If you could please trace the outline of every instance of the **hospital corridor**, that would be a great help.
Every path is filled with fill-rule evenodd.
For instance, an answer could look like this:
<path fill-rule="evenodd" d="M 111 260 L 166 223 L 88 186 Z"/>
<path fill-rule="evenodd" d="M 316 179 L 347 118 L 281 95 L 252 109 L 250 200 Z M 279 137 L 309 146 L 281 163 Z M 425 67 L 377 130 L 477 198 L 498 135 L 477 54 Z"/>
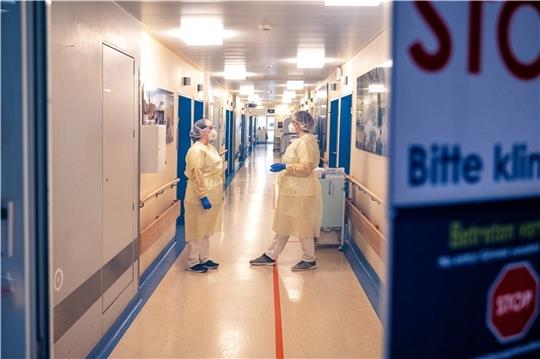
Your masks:
<path fill-rule="evenodd" d="M 251 267 L 248 261 L 259 254 L 269 245 L 272 238 L 272 187 L 275 177 L 267 170 L 275 158 L 271 146 L 262 145 L 257 148 L 248 162 L 237 174 L 225 194 L 223 234 L 212 237 L 210 242 L 212 258 L 220 263 L 219 269 L 202 274 L 187 272 L 182 255 L 173 265 L 141 312 L 112 353 L 111 358 L 138 358 L 161 357 L 198 358 L 375 358 L 381 357 L 381 344 L 382 326 L 345 257 L 336 247 L 317 248 L 317 270 L 297 273 L 290 269 L 302 255 L 300 243 L 292 239 L 280 257 L 278 267 Z"/>
<path fill-rule="evenodd" d="M 0 0 L 0 179 L 1 359 L 222 359 L 540 359 L 540 1 L 246 0 Z"/>

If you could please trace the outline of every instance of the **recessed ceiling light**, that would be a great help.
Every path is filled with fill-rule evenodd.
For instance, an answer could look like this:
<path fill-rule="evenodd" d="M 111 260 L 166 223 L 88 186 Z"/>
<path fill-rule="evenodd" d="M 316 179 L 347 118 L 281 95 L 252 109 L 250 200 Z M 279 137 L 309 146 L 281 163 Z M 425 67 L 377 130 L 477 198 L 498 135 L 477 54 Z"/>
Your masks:
<path fill-rule="evenodd" d="M 292 98 L 296 97 L 296 95 L 295 91 L 284 91 L 283 93 L 283 97 Z"/>
<path fill-rule="evenodd" d="M 240 94 L 244 96 L 252 95 L 255 91 L 254 90 L 254 86 L 252 85 L 243 85 L 241 86 L 240 87 Z"/>
<path fill-rule="evenodd" d="M 389 60 L 385 61 L 382 65 L 381 63 L 380 67 L 389 68 L 393 66 L 393 62 L 392 60 Z"/>
<path fill-rule="evenodd" d="M 292 90 L 298 90 L 303 89 L 304 85 L 304 81 L 287 81 L 287 89 Z"/>
<path fill-rule="evenodd" d="M 248 102 L 253 103 L 258 103 L 260 102 L 260 98 L 259 95 L 255 94 L 253 94 L 248 97 Z"/>
<path fill-rule="evenodd" d="M 224 74 L 224 78 L 228 80 L 245 80 L 246 76 L 246 69 L 245 64 L 225 64 Z"/>
<path fill-rule="evenodd" d="M 325 0 L 325 6 L 376 6 L 380 5 L 381 1 L 373 0 Z"/>
<path fill-rule="evenodd" d="M 188 46 L 210 46 L 223 45 L 224 31 L 222 20 L 210 17 L 193 17 L 182 17 L 181 22 L 180 37 Z"/>
<path fill-rule="evenodd" d="M 302 49 L 298 49 L 297 56 L 297 68 L 322 68 L 325 63 L 325 52 L 324 48 L 312 48 L 310 49 L 304 48 Z"/>

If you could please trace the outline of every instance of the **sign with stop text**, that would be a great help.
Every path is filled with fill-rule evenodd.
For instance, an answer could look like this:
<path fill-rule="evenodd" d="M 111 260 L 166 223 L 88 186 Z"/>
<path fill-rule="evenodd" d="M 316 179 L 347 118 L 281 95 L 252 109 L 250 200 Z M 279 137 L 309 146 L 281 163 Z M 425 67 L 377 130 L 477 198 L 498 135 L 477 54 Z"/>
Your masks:
<path fill-rule="evenodd" d="M 507 358 L 540 358 L 540 321 L 538 317 L 538 274 L 540 270 L 540 2 L 440 2 L 419 1 L 393 3 L 392 51 L 393 55 L 392 93 L 390 113 L 389 200 L 392 226 L 388 255 L 388 292 L 385 331 L 385 358 L 469 358 L 484 359 Z"/>
<path fill-rule="evenodd" d="M 488 297 L 487 325 L 495 336 L 500 342 L 505 343 L 522 338 L 526 335 L 531 326 L 537 318 L 538 312 L 538 295 L 540 283 L 537 275 L 531 264 L 527 262 L 520 262 L 506 265 L 496 279 L 489 292 Z"/>

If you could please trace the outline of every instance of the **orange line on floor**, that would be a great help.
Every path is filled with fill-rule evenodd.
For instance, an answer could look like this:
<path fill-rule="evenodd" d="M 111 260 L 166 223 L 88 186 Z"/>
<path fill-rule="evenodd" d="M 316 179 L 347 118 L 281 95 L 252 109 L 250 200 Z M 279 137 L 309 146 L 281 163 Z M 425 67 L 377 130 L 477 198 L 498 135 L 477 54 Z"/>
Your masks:
<path fill-rule="evenodd" d="M 274 298 L 274 302 L 275 324 L 275 333 L 276 355 L 276 359 L 284 359 L 283 343 L 282 324 L 281 307 L 280 302 L 279 279 L 277 261 L 273 269 L 273 276 Z"/>

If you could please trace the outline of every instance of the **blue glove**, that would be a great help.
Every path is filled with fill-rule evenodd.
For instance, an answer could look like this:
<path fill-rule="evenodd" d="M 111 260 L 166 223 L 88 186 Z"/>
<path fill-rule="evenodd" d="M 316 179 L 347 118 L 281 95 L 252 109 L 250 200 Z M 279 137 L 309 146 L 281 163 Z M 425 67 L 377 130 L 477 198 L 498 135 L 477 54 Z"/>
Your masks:
<path fill-rule="evenodd" d="M 203 208 L 207 210 L 212 208 L 212 206 L 210 202 L 207 197 L 204 197 L 200 199 L 201 203 Z"/>
<path fill-rule="evenodd" d="M 273 172 L 278 172 L 282 171 L 286 169 L 286 164 L 282 163 L 276 163 L 272 165 L 270 171 Z"/>

